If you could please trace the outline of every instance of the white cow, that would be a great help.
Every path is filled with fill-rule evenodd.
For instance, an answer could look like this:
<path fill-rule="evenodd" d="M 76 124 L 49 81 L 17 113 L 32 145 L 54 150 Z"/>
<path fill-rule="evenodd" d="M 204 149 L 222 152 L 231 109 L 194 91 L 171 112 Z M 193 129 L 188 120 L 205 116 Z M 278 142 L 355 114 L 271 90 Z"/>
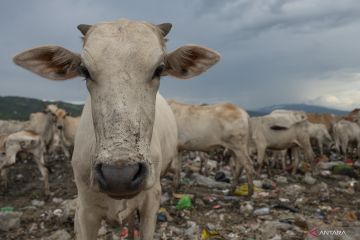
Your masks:
<path fill-rule="evenodd" d="M 358 124 L 347 120 L 341 120 L 333 125 L 333 132 L 335 144 L 336 149 L 339 151 L 341 150 L 345 160 L 347 159 L 347 153 L 348 147 L 352 145 L 356 145 L 358 153 L 358 157 L 360 157 L 360 128 Z"/>
<path fill-rule="evenodd" d="M 32 154 L 33 158 L 37 165 L 40 171 L 44 181 L 44 187 L 46 196 L 49 194 L 48 171 L 45 165 L 44 157 L 45 151 L 45 145 L 40 135 L 30 131 L 21 131 L 8 135 L 0 135 L 0 152 L 1 154 L 0 159 L 0 163 L 1 179 L 6 189 L 8 182 L 7 176 L 8 168 L 16 163 L 16 157 L 20 152 L 24 152 L 28 154 Z"/>
<path fill-rule="evenodd" d="M 248 153 L 249 131 L 249 117 L 246 111 L 230 103 L 209 105 L 193 105 L 180 103 L 170 100 L 169 103 L 175 115 L 177 123 L 179 135 L 179 150 L 200 151 L 206 152 L 219 146 L 222 146 L 231 151 L 234 157 L 235 168 L 233 172 L 232 190 L 236 188 L 242 168 L 246 170 L 248 179 L 249 195 L 253 194 L 253 188 L 252 177 L 254 173 L 253 165 Z M 177 167 L 177 174 L 180 174 L 181 166 Z"/>
<path fill-rule="evenodd" d="M 78 27 L 85 37 L 81 56 L 59 46 L 45 46 L 31 49 L 17 55 L 13 60 L 16 64 L 44 77 L 56 80 L 63 80 L 81 76 L 85 77 L 90 96 L 86 102 L 76 136 L 72 164 L 78 190 L 79 206 L 76 212 L 75 223 L 76 238 L 83 240 L 95 240 L 102 219 L 121 221 L 138 209 L 140 216 L 140 229 L 141 239 L 153 239 L 156 223 L 156 214 L 159 208 L 161 192 L 160 176 L 177 156 L 177 133 L 175 117 L 167 103 L 158 93 L 160 82 L 160 76 L 168 75 L 184 79 L 198 75 L 205 71 L 219 60 L 219 54 L 207 48 L 195 45 L 183 46 L 170 53 L 165 52 L 165 36 L 170 30 L 171 24 L 154 25 L 149 23 L 122 19 L 93 25 L 79 25 Z"/>
<path fill-rule="evenodd" d="M 332 139 L 329 133 L 325 124 L 320 124 L 322 123 L 317 124 L 309 122 L 306 124 L 308 125 L 307 128 L 310 138 L 311 141 L 316 143 L 319 149 L 320 155 L 323 155 L 324 151 L 323 152 L 324 146 L 326 146 L 330 147 L 330 146 L 332 142 Z"/>
<path fill-rule="evenodd" d="M 257 152 L 257 159 L 259 166 L 259 174 L 265 157 L 266 149 L 275 150 L 284 150 L 290 148 L 300 147 L 304 150 L 305 158 L 311 163 L 314 170 L 313 161 L 314 155 L 310 143 L 310 138 L 306 126 L 306 113 L 299 111 L 278 110 L 268 115 L 260 117 L 254 117 L 250 118 L 251 137 L 252 145 L 254 145 Z M 296 172 L 299 160 L 298 156 L 296 156 L 293 168 L 293 174 Z"/>

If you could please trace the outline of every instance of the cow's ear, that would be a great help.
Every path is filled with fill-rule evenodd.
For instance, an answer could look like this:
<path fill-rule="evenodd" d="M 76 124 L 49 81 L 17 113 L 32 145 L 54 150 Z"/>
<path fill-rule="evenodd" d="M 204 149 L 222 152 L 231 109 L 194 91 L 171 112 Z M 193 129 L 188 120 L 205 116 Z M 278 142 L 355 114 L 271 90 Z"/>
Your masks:
<path fill-rule="evenodd" d="M 208 48 L 196 45 L 185 45 L 166 55 L 165 60 L 165 69 L 161 75 L 169 75 L 177 78 L 184 79 L 188 79 L 195 76 L 199 75 L 204 72 L 218 62 L 220 58 L 220 54 L 215 51 Z"/>
<path fill-rule="evenodd" d="M 58 46 L 43 46 L 41 47 L 33 48 L 25 51 L 16 55 L 13 59 L 15 64 L 43 77 L 54 80 L 64 80 L 73 78 L 79 76 L 79 68 L 81 61 L 80 56 L 62 47 Z"/>

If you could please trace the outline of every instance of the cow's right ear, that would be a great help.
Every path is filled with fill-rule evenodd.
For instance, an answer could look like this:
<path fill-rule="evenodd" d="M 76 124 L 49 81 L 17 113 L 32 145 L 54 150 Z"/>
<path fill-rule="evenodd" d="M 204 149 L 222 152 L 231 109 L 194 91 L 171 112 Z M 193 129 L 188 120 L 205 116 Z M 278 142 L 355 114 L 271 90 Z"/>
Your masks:
<path fill-rule="evenodd" d="M 79 55 L 72 52 L 62 47 L 58 46 L 44 46 L 30 49 L 16 55 L 13 59 L 14 63 L 36 74 L 48 79 L 57 80 L 63 80 L 70 79 L 76 77 L 80 75 L 79 70 L 78 70 L 81 63 L 81 59 Z"/>

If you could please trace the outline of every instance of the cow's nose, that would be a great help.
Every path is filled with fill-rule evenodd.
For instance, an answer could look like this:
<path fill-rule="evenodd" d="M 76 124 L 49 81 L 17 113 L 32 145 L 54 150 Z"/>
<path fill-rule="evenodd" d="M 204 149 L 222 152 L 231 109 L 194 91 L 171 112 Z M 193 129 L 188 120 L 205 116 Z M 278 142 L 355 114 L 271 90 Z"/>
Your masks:
<path fill-rule="evenodd" d="M 137 164 L 119 166 L 107 164 L 97 164 L 95 168 L 96 175 L 96 179 L 99 185 L 101 191 L 105 192 L 111 196 L 117 196 L 119 197 L 123 196 L 127 196 L 137 194 L 141 189 L 148 172 L 146 165 L 142 163 L 135 163 Z"/>
<path fill-rule="evenodd" d="M 63 128 L 63 126 L 60 125 L 56 127 L 59 129 L 60 130 L 64 129 Z"/>

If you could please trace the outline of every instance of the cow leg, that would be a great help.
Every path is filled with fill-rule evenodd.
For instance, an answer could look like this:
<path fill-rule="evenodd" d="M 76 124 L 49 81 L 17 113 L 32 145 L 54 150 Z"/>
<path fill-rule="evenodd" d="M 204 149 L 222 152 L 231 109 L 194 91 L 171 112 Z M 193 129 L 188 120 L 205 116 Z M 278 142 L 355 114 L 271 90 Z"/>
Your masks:
<path fill-rule="evenodd" d="M 134 240 L 135 238 L 135 234 L 134 236 L 135 230 L 135 217 L 136 211 L 132 213 L 131 213 L 128 218 L 127 220 L 128 224 L 128 239 L 130 240 Z"/>
<path fill-rule="evenodd" d="M 281 154 L 281 159 L 282 169 L 285 173 L 286 169 L 286 164 L 287 150 L 284 151 L 286 152 L 282 151 Z"/>
<path fill-rule="evenodd" d="M 68 148 L 63 144 L 61 144 L 61 147 L 64 154 L 67 159 L 71 160 L 71 154 Z"/>
<path fill-rule="evenodd" d="M 265 153 L 266 149 L 264 148 L 258 148 L 257 151 L 257 161 L 259 166 L 258 167 L 257 174 L 259 175 L 261 174 L 261 170 L 263 163 L 265 155 Z"/>
<path fill-rule="evenodd" d="M 309 162 L 310 163 L 313 174 L 316 169 L 315 168 L 315 155 L 312 149 L 311 142 L 310 144 L 310 139 L 305 137 L 306 138 L 301 138 L 299 139 L 300 145 L 304 152 L 304 156 L 305 160 Z M 299 147 L 298 150 L 299 152 Z M 299 153 L 298 154 L 299 156 Z"/>
<path fill-rule="evenodd" d="M 323 156 L 324 152 L 323 151 L 323 147 L 322 140 L 321 142 L 318 138 L 318 143 L 320 154 L 320 156 Z"/>
<path fill-rule="evenodd" d="M 292 148 L 291 150 L 292 154 L 294 157 L 293 167 L 292 171 L 292 175 L 296 174 L 299 163 L 299 152 L 298 148 Z"/>
<path fill-rule="evenodd" d="M 265 160 L 267 165 L 267 172 L 268 176 L 271 176 L 271 167 L 272 167 L 270 163 L 270 159 L 269 156 L 265 156 Z"/>
<path fill-rule="evenodd" d="M 247 177 L 248 189 L 248 196 L 252 196 L 254 191 L 253 179 L 254 171 L 255 173 L 253 166 L 252 161 L 248 155 L 242 151 L 240 150 L 236 150 L 238 151 L 234 151 L 234 158 L 235 168 L 232 185 L 232 189 L 230 190 L 234 191 L 237 187 L 240 175 L 243 169 L 245 169 Z"/>
<path fill-rule="evenodd" d="M 181 175 L 182 161 L 182 153 L 181 155 L 180 151 L 173 161 L 174 174 L 173 181 L 173 186 L 175 190 L 179 188 L 180 184 Z"/>
<path fill-rule="evenodd" d="M 100 227 L 101 223 L 101 219 L 100 215 L 95 213 L 94 208 L 88 207 L 90 208 L 85 208 L 80 205 L 76 210 L 75 217 L 75 235 L 76 235 L 75 239 L 78 240 L 96 240 L 97 238 L 98 231 Z"/>
<path fill-rule="evenodd" d="M 0 172 L 1 177 L 1 181 L 5 191 L 8 189 L 8 169 L 1 169 L 1 174 Z"/>
<path fill-rule="evenodd" d="M 50 194 L 48 178 L 48 171 L 46 167 L 45 166 L 44 155 L 43 151 L 37 151 L 33 153 L 35 154 L 34 155 L 35 161 L 39 169 L 44 182 L 44 185 L 45 195 L 49 195 Z"/>
<path fill-rule="evenodd" d="M 343 140 L 341 143 L 341 150 L 343 153 L 344 161 L 346 161 L 347 157 L 347 151 L 348 141 Z"/>
<path fill-rule="evenodd" d="M 209 174 L 209 171 L 208 156 L 204 155 L 206 154 L 202 152 L 200 154 L 201 161 L 200 172 L 201 172 L 206 176 L 210 175 Z"/>
<path fill-rule="evenodd" d="M 147 191 L 146 195 L 142 204 L 139 210 L 140 210 L 140 239 L 143 240 L 152 240 L 155 231 L 156 223 L 156 218 L 160 205 L 161 192 L 161 188 L 160 183 L 158 183 L 153 188 Z"/>

